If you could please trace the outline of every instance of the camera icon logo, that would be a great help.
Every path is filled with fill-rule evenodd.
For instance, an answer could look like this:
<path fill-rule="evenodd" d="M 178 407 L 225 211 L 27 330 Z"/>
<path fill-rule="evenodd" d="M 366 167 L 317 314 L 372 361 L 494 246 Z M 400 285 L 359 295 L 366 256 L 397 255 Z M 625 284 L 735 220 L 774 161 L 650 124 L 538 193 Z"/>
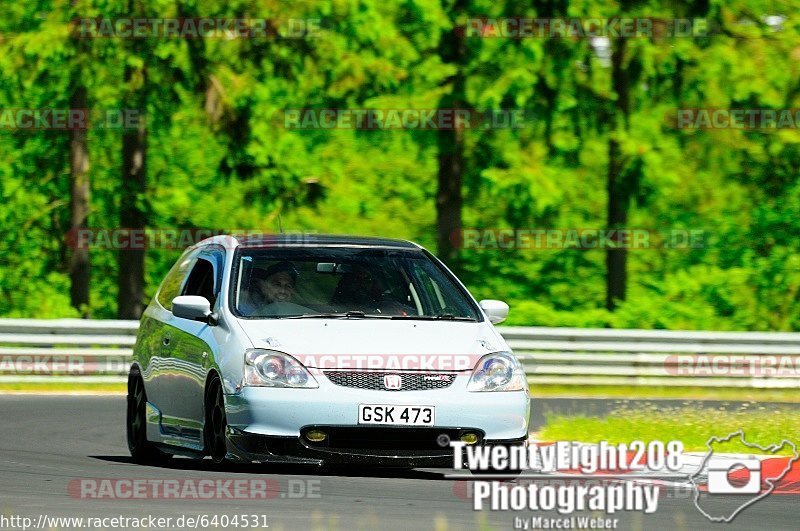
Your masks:
<path fill-rule="evenodd" d="M 764 446 L 747 441 L 743 430 L 739 429 L 723 437 L 711 436 L 706 443 L 708 450 L 696 471 L 687 477 L 694 491 L 694 504 L 699 511 L 712 522 L 729 523 L 735 519 L 737 515 L 750 506 L 768 496 L 776 489 L 777 484 L 785 478 L 796 462 L 800 461 L 800 453 L 792 441 L 783 438 L 780 442 Z M 776 471 L 775 466 L 762 470 L 762 459 L 769 457 L 776 458 L 783 450 L 791 450 L 791 457 L 781 459 L 784 465 L 782 469 Z M 715 454 L 715 447 L 722 447 L 728 452 L 737 449 L 745 450 L 739 453 Z M 724 495 L 741 495 L 738 499 L 738 507 Z"/>
<path fill-rule="evenodd" d="M 761 464 L 759 459 L 754 456 L 732 458 L 720 457 L 713 457 L 709 460 L 707 473 L 708 477 L 707 487 L 709 494 L 759 494 L 761 487 Z M 746 477 L 731 480 L 731 474 L 740 471 L 747 471 Z"/>

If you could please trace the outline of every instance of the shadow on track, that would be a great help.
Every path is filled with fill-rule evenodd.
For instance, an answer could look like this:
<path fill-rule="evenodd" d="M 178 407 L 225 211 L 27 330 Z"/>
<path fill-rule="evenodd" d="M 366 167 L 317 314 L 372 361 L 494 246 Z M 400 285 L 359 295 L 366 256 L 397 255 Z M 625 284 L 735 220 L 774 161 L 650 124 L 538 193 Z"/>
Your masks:
<path fill-rule="evenodd" d="M 87 457 L 106 462 L 134 465 L 138 467 L 147 468 L 233 474 L 258 474 L 288 476 L 306 476 L 392 478 L 405 479 L 445 480 L 444 474 L 449 473 L 449 469 L 444 469 L 440 472 L 417 469 L 369 467 L 361 465 L 342 466 L 323 466 L 288 464 L 279 464 L 227 463 L 223 465 L 217 465 L 209 459 L 196 459 L 180 457 L 174 457 L 158 465 L 139 465 L 128 455 L 93 455 Z"/>

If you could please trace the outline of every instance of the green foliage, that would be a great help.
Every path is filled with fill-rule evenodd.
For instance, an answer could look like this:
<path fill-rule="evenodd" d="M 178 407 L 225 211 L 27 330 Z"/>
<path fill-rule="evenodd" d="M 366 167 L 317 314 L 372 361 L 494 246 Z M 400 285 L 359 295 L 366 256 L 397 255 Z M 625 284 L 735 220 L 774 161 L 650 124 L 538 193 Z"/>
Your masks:
<path fill-rule="evenodd" d="M 623 62 L 633 77 L 629 127 L 609 120 L 616 98 L 610 69 L 588 39 L 466 39 L 465 98 L 477 110 L 517 109 L 526 112 L 523 128 L 465 131 L 464 222 L 466 228 L 604 228 L 609 139 L 619 141 L 626 171 L 637 176 L 628 225 L 665 234 L 674 229 L 704 230 L 703 248 L 633 250 L 628 253 L 629 295 L 613 313 L 604 308 L 605 253 L 599 250 L 464 249 L 454 268 L 477 297 L 506 299 L 512 307 L 508 324 L 525 325 L 740 330 L 800 330 L 800 183 L 800 133 L 796 130 L 676 130 L 673 119 L 676 108 L 797 108 L 800 95 L 800 29 L 792 12 L 781 12 L 758 0 L 706 3 L 637 2 L 623 12 L 616 3 L 594 0 L 537 5 L 511 0 L 496 2 L 438 0 L 266 1 L 201 2 L 195 1 L 44 0 L 8 5 L 0 27 L 0 108 L 68 108 L 71 79 L 80 75 L 94 112 L 134 107 L 142 93 L 148 128 L 148 184 L 138 200 L 147 207 L 150 229 L 200 228 L 273 231 L 279 229 L 390 236 L 411 239 L 435 250 L 437 143 L 435 130 L 297 130 L 284 127 L 283 110 L 306 108 L 433 108 L 452 90 L 454 66 L 441 59 L 442 38 L 470 17 L 707 17 L 723 29 L 710 36 L 694 38 L 629 39 Z M 69 135 L 65 131 L 0 131 L 0 316 L 78 316 L 69 305 Z M 152 17 L 258 17 L 278 20 L 316 18 L 322 22 L 319 36 L 300 39 L 86 39 L 77 44 L 70 36 L 73 18 L 129 16 L 128 4 L 137 15 Z M 118 225 L 122 131 L 95 127 L 88 132 L 92 195 L 91 228 L 112 229 Z M 93 317 L 115 316 L 118 251 L 93 248 L 91 310 Z M 152 248 L 147 251 L 146 289 L 151 295 L 181 250 Z M 766 15 L 789 16 L 778 31 L 763 24 Z M 125 83 L 126 64 L 138 73 Z"/>

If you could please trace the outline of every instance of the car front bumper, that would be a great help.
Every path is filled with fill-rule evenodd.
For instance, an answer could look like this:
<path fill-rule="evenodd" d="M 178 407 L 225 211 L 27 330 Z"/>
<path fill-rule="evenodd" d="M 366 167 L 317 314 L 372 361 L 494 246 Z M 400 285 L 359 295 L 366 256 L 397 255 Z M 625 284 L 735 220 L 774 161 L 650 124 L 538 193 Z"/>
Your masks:
<path fill-rule="evenodd" d="M 357 389 L 335 385 L 323 376 L 317 378 L 320 386 L 316 389 L 289 389 L 258 387 L 246 387 L 237 394 L 226 395 L 226 410 L 230 453 L 237 458 L 252 461 L 276 461 L 315 464 L 354 463 L 382 466 L 425 467 L 452 467 L 453 453 L 445 441 L 458 439 L 466 432 L 478 434 L 480 444 L 522 445 L 527 440 L 530 402 L 528 391 L 504 392 L 467 392 L 466 387 L 470 375 L 459 375 L 451 386 L 445 389 L 417 391 L 393 391 Z M 435 424 L 430 426 L 359 425 L 358 420 L 359 404 L 414 405 L 435 407 Z M 304 435 L 312 428 L 326 432 L 329 436 L 321 443 L 313 443 Z"/>
<path fill-rule="evenodd" d="M 344 439 L 359 443 L 349 446 L 314 444 L 301 435 L 297 437 L 278 437 L 253 434 L 230 429 L 228 436 L 229 454 L 236 459 L 255 462 L 275 462 L 320 465 L 352 464 L 370 466 L 416 468 L 449 468 L 453 466 L 453 450 L 448 446 L 441 446 L 438 441 L 443 434 L 448 434 L 456 441 L 459 433 L 472 430 L 433 428 L 386 428 L 364 427 L 355 428 L 332 426 L 313 426 L 329 434 L 329 442 Z M 526 436 L 518 439 L 508 440 L 493 440 L 483 439 L 477 444 L 510 446 L 527 444 Z M 396 442 L 396 446 L 391 446 L 390 441 Z"/>

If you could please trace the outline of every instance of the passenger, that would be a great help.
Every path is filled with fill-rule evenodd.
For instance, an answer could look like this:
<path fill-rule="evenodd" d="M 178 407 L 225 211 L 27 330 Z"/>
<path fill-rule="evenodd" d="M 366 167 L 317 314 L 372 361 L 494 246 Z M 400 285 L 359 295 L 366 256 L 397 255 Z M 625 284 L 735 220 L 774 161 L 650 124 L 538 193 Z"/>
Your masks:
<path fill-rule="evenodd" d="M 244 315 L 263 315 L 265 307 L 275 303 L 289 303 L 294 296 L 294 289 L 299 275 L 295 267 L 288 260 L 271 265 L 268 269 L 254 268 L 251 274 L 250 286 L 247 299 L 240 304 L 239 309 Z"/>

